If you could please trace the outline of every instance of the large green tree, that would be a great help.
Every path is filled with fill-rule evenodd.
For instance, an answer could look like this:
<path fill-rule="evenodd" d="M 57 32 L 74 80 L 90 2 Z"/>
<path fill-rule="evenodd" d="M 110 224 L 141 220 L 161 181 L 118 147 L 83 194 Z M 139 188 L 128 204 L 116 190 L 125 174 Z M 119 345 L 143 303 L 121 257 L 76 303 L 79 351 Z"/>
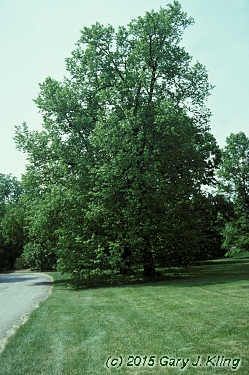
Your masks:
<path fill-rule="evenodd" d="M 194 63 L 181 44 L 183 32 L 194 21 L 182 11 L 179 3 L 175 1 L 166 8 L 149 12 L 115 31 L 112 26 L 103 26 L 98 23 L 89 28 L 85 27 L 71 57 L 66 60 L 69 77 L 60 83 L 49 77 L 40 85 L 41 90 L 36 102 L 43 116 L 44 132 L 29 132 L 26 125 L 17 129 L 16 138 L 18 147 L 28 153 L 29 161 L 25 181 L 31 204 L 38 201 L 43 204 L 47 199 L 60 201 L 61 219 L 52 233 L 57 245 L 58 262 L 61 268 L 77 275 L 107 269 L 126 271 L 131 264 L 143 265 L 145 275 L 151 275 L 157 266 L 170 265 L 174 262 L 187 263 L 195 256 L 200 244 L 201 232 L 193 202 L 193 198 L 202 194 L 201 187 L 214 183 L 214 172 L 219 160 L 219 150 L 209 128 L 210 111 L 204 106 L 211 89 L 205 67 L 198 62 Z"/>
<path fill-rule="evenodd" d="M 242 132 L 235 134 L 230 134 L 226 141 L 226 145 L 222 151 L 222 160 L 221 167 L 218 173 L 219 179 L 219 189 L 224 195 L 234 206 L 234 211 L 227 224 L 223 233 L 224 237 L 223 245 L 230 255 L 240 252 L 249 251 L 249 238 L 248 234 L 249 228 L 249 138 Z"/>

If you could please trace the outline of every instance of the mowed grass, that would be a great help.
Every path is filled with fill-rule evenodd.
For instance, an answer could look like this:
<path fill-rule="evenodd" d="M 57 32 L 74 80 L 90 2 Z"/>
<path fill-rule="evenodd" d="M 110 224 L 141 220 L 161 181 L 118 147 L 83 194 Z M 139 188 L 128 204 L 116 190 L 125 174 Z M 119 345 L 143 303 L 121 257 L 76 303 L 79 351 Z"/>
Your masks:
<path fill-rule="evenodd" d="M 55 280 L 52 295 L 33 312 L 28 322 L 22 326 L 12 338 L 0 356 L 0 375 L 66 375 L 141 374 L 231 374 L 236 369 L 240 375 L 249 373 L 249 259 L 233 259 L 213 262 L 207 265 L 191 267 L 186 272 L 174 277 L 169 275 L 164 281 L 119 286 L 87 288 L 79 290 L 69 289 L 67 281 L 57 273 L 52 274 Z M 240 366 L 236 366 L 218 365 L 225 359 L 240 359 Z M 189 359 L 188 366 L 183 370 L 181 361 L 167 363 L 166 356 L 172 359 Z M 122 357 L 123 365 L 119 368 L 112 367 L 110 357 L 115 358 Z M 135 366 L 127 367 L 127 361 L 134 362 L 129 356 L 136 356 Z M 201 360 L 196 367 L 192 365 L 197 361 L 199 355 Z M 150 363 L 154 366 L 148 366 L 149 356 L 153 356 Z M 209 356 L 214 359 L 206 365 Z"/>

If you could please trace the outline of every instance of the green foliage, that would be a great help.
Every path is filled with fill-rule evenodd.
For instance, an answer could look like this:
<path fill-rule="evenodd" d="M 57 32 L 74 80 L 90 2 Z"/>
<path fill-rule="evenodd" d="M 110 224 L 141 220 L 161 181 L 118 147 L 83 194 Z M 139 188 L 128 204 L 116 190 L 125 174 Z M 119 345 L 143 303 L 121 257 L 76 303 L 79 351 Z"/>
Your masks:
<path fill-rule="evenodd" d="M 226 199 L 222 194 L 212 194 L 208 193 L 207 195 L 201 195 L 195 198 L 194 207 L 196 218 L 196 226 L 199 227 L 199 234 L 200 232 L 199 241 L 198 252 L 195 257 L 195 259 L 201 261 L 209 259 L 216 259 L 224 257 L 226 251 L 222 246 L 223 236 L 222 238 L 222 233 L 233 212 L 233 204 Z"/>
<path fill-rule="evenodd" d="M 230 134 L 226 141 L 226 145 L 222 153 L 222 165 L 219 171 L 220 183 L 220 187 L 233 201 L 242 205 L 246 208 L 249 203 L 249 140 L 243 132 L 235 134 Z"/>
<path fill-rule="evenodd" d="M 9 202 L 10 203 L 15 203 L 19 198 L 22 192 L 22 188 L 21 184 L 17 179 L 16 177 L 12 177 L 12 175 L 11 174 L 7 175 L 0 173 L 0 204 L 2 205 Z"/>
<path fill-rule="evenodd" d="M 145 275 L 153 275 L 155 267 L 182 263 L 187 264 L 196 257 L 203 234 L 203 226 L 197 225 L 199 212 L 195 211 L 196 200 L 202 195 L 202 185 L 213 185 L 215 170 L 219 162 L 220 154 L 214 137 L 210 134 L 209 123 L 210 111 L 204 106 L 211 89 L 205 67 L 198 62 L 193 65 L 191 57 L 180 44 L 184 29 L 194 22 L 181 9 L 180 4 L 176 1 L 158 12 L 149 12 L 115 31 L 111 25 L 105 27 L 98 23 L 89 28 L 85 26 L 75 49 L 66 61 L 67 69 L 71 76 L 61 83 L 49 77 L 40 86 L 41 90 L 36 103 L 44 118 L 43 132 L 29 132 L 26 124 L 16 129 L 16 146 L 28 154 L 29 164 L 24 178 L 26 210 L 25 223 L 29 245 L 25 247 L 25 257 L 33 262 L 34 254 L 53 253 L 53 266 L 56 258 L 59 269 L 81 279 L 97 272 L 112 271 L 128 272 L 131 266 L 143 266 Z"/>
<path fill-rule="evenodd" d="M 13 222 L 9 223 L 6 222 L 6 219 L 10 212 L 16 214 L 15 210 L 18 205 L 19 199 L 22 193 L 22 185 L 16 178 L 11 175 L 5 175 L 0 173 L 0 270 L 6 270 L 13 269 L 16 257 L 20 256 L 22 249 L 22 244 L 18 235 L 10 236 L 6 236 L 6 227 L 13 233 L 18 231 L 20 227 L 15 226 Z"/>
<path fill-rule="evenodd" d="M 41 244 L 43 243 L 34 243 L 28 242 L 24 247 L 23 254 L 22 252 L 22 257 L 25 263 L 29 265 L 32 269 L 41 270 L 51 270 L 55 269 L 56 265 L 56 259 L 55 252 L 53 248 L 51 248 L 49 243 Z"/>
<path fill-rule="evenodd" d="M 226 141 L 227 143 L 222 152 L 222 161 L 221 168 L 218 173 L 219 179 L 219 188 L 221 192 L 230 199 L 234 206 L 234 210 L 230 220 L 227 224 L 223 232 L 224 239 L 223 246 L 227 251 L 227 255 L 233 255 L 237 253 L 249 251 L 249 240 L 248 236 L 249 224 L 249 140 L 243 132 L 236 134 L 231 134 Z"/>
<path fill-rule="evenodd" d="M 5 213 L 1 223 L 2 231 L 2 235 L 4 236 L 5 242 L 10 244 L 14 241 L 21 250 L 26 243 L 27 235 L 27 231 L 25 227 L 25 216 L 26 210 L 21 196 L 20 199 L 14 204 L 10 204 L 6 205 L 5 209 Z"/>

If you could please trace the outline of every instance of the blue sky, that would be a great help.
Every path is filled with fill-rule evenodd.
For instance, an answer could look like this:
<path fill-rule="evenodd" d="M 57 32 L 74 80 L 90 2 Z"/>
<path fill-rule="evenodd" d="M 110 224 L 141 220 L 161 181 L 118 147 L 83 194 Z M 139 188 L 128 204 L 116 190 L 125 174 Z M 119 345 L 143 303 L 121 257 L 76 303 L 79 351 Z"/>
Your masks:
<path fill-rule="evenodd" d="M 26 160 L 25 155 L 16 150 L 13 138 L 15 125 L 21 125 L 24 120 L 31 130 L 41 130 L 42 120 L 32 99 L 36 98 L 39 91 L 39 85 L 49 76 L 61 81 L 66 73 L 64 59 L 70 55 L 80 35 L 80 30 L 85 26 L 89 26 L 97 21 L 103 24 L 122 25 L 152 9 L 158 10 L 160 6 L 164 7 L 173 0 L 73 0 L 0 0 L 0 167 L 0 173 L 11 174 L 19 178 L 25 171 Z M 183 10 L 195 19 L 195 24 L 187 29 L 184 36 L 183 43 L 186 49 L 193 57 L 193 61 L 198 60 L 207 67 L 209 74 L 209 80 L 215 87 L 209 100 L 208 105 L 213 115 L 210 123 L 211 131 L 216 138 L 219 145 L 223 148 L 227 136 L 232 132 L 244 131 L 249 137 L 249 0 L 180 0 Z"/>

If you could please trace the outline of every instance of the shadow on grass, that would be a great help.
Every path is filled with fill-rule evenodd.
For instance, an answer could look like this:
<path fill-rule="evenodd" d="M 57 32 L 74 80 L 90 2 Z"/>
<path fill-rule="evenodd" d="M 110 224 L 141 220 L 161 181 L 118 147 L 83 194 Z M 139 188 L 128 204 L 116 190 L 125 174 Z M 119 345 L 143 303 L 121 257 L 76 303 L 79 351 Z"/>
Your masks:
<path fill-rule="evenodd" d="M 53 281 L 57 286 L 68 288 L 69 286 L 74 290 L 81 290 L 101 288 L 115 288 L 119 287 L 120 288 L 129 286 L 138 287 L 142 285 L 155 286 L 164 286 L 189 287 L 222 284 L 240 281 L 245 281 L 244 288 L 249 288 L 249 259 L 222 259 L 220 260 L 210 261 L 203 265 L 191 266 L 184 268 L 173 268 L 164 270 L 160 269 L 155 277 L 147 278 L 143 277 L 142 272 L 130 276 L 116 275 L 104 275 L 96 277 L 92 280 L 80 284 L 74 284 L 70 277 L 63 278 Z"/>
<path fill-rule="evenodd" d="M 53 280 L 53 285 L 55 285 L 63 288 L 67 288 L 71 287 L 71 282 L 72 280 L 70 275 L 68 274 L 62 274 L 62 275 L 58 272 L 48 272 L 47 274 L 51 276 L 52 276 Z"/>
<path fill-rule="evenodd" d="M 66 279 L 56 280 L 54 280 L 53 284 L 58 286 L 67 287 L 71 284 L 71 280 L 67 278 Z"/>

